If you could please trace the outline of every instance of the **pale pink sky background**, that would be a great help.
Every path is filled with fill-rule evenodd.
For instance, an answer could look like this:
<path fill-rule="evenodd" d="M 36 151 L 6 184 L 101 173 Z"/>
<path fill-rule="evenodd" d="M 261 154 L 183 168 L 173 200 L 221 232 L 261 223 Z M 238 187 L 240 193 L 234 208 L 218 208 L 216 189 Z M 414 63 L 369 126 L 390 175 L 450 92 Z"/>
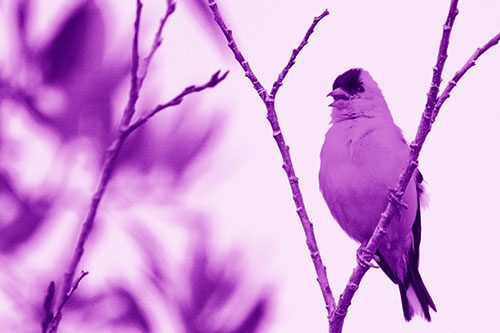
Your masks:
<path fill-rule="evenodd" d="M 328 92 L 335 77 L 351 67 L 368 69 L 383 91 L 396 122 L 402 129 L 408 141 L 413 139 L 425 101 L 449 2 L 428 0 L 415 2 L 393 0 L 379 1 L 227 1 L 219 0 L 219 6 L 241 49 L 261 82 L 269 89 L 314 18 L 326 8 L 332 13 L 320 23 L 286 79 L 277 99 L 276 106 L 284 135 L 289 145 L 310 218 L 314 224 L 319 245 L 336 301 L 354 266 L 356 244 L 346 236 L 332 219 L 318 189 L 319 152 L 329 123 Z M 204 93 L 207 110 L 225 110 L 227 117 L 225 130 L 212 157 L 192 172 L 197 181 L 184 199 L 210 213 L 215 223 L 216 248 L 221 252 L 234 247 L 242 249 L 246 267 L 253 267 L 252 279 L 262 284 L 274 284 L 277 310 L 264 332 L 327 332 L 327 321 L 323 303 L 279 155 L 266 119 L 264 106 L 228 50 L 218 50 L 197 17 L 190 12 L 183 1 L 179 1 L 177 10 L 166 26 L 164 45 L 157 54 L 143 94 L 153 100 L 165 100 L 189 84 L 203 82 L 217 69 L 230 69 L 230 75 L 219 87 Z M 369 270 L 353 300 L 344 327 L 345 332 L 482 332 L 500 332 L 498 314 L 500 293 L 498 264 L 500 221 L 498 215 L 500 171 L 500 107 L 498 78 L 500 74 L 500 48 L 496 46 L 485 54 L 460 82 L 444 106 L 422 151 L 420 165 L 430 196 L 430 205 L 424 212 L 420 272 L 438 308 L 430 324 L 418 318 L 407 324 L 404 320 L 397 287 L 379 270 Z M 459 2 L 460 12 L 453 31 L 444 76 L 445 84 L 476 48 L 500 31 L 500 3 L 494 0 L 464 1 Z M 122 37 L 113 41 L 128 53 L 135 1 L 110 0 L 101 2 L 109 15 L 115 21 L 108 34 L 118 34 Z M 152 36 L 163 7 L 163 1 L 144 0 L 143 36 Z M 68 1 L 53 1 L 54 5 L 38 4 L 43 18 L 38 22 L 40 37 L 54 26 L 48 23 Z M 89 179 L 74 187 L 93 188 L 95 180 Z M 117 111 L 124 105 L 124 96 L 117 96 Z M 134 212 L 138 216 L 155 215 L 148 210 Z M 149 39 L 142 42 L 143 52 L 150 44 Z"/>

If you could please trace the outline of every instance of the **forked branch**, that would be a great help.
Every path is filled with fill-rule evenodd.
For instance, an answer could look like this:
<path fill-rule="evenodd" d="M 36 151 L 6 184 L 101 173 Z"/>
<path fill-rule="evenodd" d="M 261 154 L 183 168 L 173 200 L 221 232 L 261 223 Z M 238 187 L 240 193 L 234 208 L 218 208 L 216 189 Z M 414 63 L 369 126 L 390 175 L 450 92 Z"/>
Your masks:
<path fill-rule="evenodd" d="M 298 47 L 294 49 L 288 62 L 272 86 L 271 93 L 268 93 L 251 69 L 249 64 L 241 52 L 236 43 L 231 31 L 224 21 L 216 3 L 214 0 L 208 0 L 209 6 L 214 15 L 214 19 L 220 28 L 226 39 L 229 47 L 248 78 L 266 106 L 267 112 L 267 118 L 272 129 L 273 136 L 282 156 L 283 166 L 287 176 L 292 193 L 297 212 L 306 236 L 306 241 L 315 269 L 317 275 L 317 279 L 325 302 L 329 319 L 335 307 L 335 301 L 327 278 L 326 269 L 322 262 L 314 233 L 313 226 L 308 217 L 300 188 L 298 179 L 295 173 L 288 146 L 285 141 L 282 131 L 280 127 L 275 109 L 275 96 L 290 68 L 294 65 L 296 58 L 307 42 L 318 22 L 330 13 L 326 9 L 322 14 L 315 18 Z"/>
<path fill-rule="evenodd" d="M 44 332 L 56 332 L 62 316 L 63 307 L 77 287 L 82 278 L 86 276 L 88 272 L 84 272 L 74 281 L 75 272 L 84 252 L 85 245 L 93 228 L 98 208 L 112 175 L 118 155 L 127 137 L 157 113 L 167 108 L 180 104 L 187 95 L 214 87 L 227 77 L 227 72 L 219 77 L 220 70 L 216 72 L 207 83 L 200 85 L 195 85 L 187 87 L 169 102 L 159 105 L 154 109 L 147 113 L 131 124 L 132 119 L 136 110 L 136 105 L 143 82 L 146 77 L 148 67 L 153 56 L 160 45 L 163 28 L 168 18 L 175 11 L 175 2 L 171 0 L 166 0 L 167 6 L 165 14 L 161 20 L 151 49 L 140 69 L 140 59 L 138 47 L 139 39 L 139 31 L 142 8 L 141 0 L 136 0 L 136 12 L 132 50 L 131 81 L 128 101 L 124 111 L 119 130 L 116 138 L 107 150 L 98 185 L 91 201 L 89 209 L 83 223 L 73 255 L 67 271 L 64 275 L 62 287 L 59 291 L 60 295 L 54 310 L 52 305 L 54 297 L 54 282 L 50 283 L 44 305 L 46 315 L 42 326 Z"/>
<path fill-rule="evenodd" d="M 444 102 L 449 96 L 449 94 L 458 81 L 482 54 L 498 42 L 500 38 L 500 34 L 496 35 L 486 44 L 475 52 L 466 64 L 458 71 L 438 98 L 439 88 L 442 78 L 442 73 L 447 57 L 447 52 L 450 36 L 455 18 L 458 14 L 458 0 L 451 0 L 448 15 L 444 25 L 436 64 L 433 70 L 433 75 L 430 88 L 427 94 L 427 102 L 418 129 L 416 136 L 410 146 L 410 153 L 408 165 L 401 174 L 396 188 L 391 190 L 389 195 L 393 195 L 396 200 L 390 200 L 385 210 L 382 214 L 373 234 L 365 248 L 365 252 L 369 255 L 368 261 L 372 259 L 380 244 L 383 236 L 387 231 L 392 218 L 399 208 L 396 202 L 400 202 L 412 176 L 418 165 L 418 158 L 424 142 L 441 107 Z M 343 324 L 347 311 L 355 292 L 358 288 L 362 278 L 369 268 L 358 263 L 349 279 L 347 285 L 339 299 L 339 303 L 333 318 L 333 322 L 334 332 L 339 333 L 342 331 Z"/>

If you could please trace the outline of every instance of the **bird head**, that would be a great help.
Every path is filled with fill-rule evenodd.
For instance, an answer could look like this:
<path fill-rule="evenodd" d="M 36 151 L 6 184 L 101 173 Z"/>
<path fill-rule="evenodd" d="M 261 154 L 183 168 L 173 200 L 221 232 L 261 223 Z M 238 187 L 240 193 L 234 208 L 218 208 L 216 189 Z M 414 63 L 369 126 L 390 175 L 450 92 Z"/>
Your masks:
<path fill-rule="evenodd" d="M 334 121 L 338 120 L 353 119 L 361 117 L 371 118 L 380 116 L 392 118 L 384 97 L 380 89 L 369 73 L 365 70 L 361 68 L 353 68 L 338 76 L 333 83 L 332 91 L 327 96 L 333 97 L 334 101 L 330 105 L 332 108 L 332 118 Z"/>

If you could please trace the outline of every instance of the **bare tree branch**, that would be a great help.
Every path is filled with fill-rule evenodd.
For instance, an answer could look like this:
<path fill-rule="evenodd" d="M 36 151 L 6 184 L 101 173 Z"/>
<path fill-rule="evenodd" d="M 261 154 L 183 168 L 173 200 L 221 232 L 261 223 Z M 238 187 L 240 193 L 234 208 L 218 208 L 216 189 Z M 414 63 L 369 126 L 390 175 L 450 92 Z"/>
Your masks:
<path fill-rule="evenodd" d="M 219 26 L 227 40 L 229 46 L 238 62 L 251 82 L 267 108 L 267 118 L 273 131 L 273 137 L 277 144 L 281 154 L 283 162 L 283 167 L 286 173 L 291 189 L 297 213 L 299 217 L 306 236 L 306 241 L 315 269 L 317 275 L 317 279 L 327 308 L 329 319 L 332 315 L 336 304 L 327 278 L 326 269 L 322 262 L 314 233 L 313 226 L 308 217 L 300 188 L 298 179 L 296 176 L 289 151 L 289 147 L 286 143 L 280 127 L 275 109 L 275 103 L 274 98 L 286 75 L 295 62 L 296 57 L 306 44 L 315 27 L 322 18 L 329 14 L 327 9 L 320 15 L 316 17 L 298 47 L 293 50 L 291 58 L 274 83 L 270 93 L 267 92 L 251 69 L 249 64 L 237 46 L 231 31 L 226 25 L 222 17 L 215 0 L 208 0 L 208 4 L 214 15 L 214 19 Z"/>
<path fill-rule="evenodd" d="M 132 49 L 131 79 L 129 94 L 129 99 L 125 110 L 122 118 L 120 127 L 128 126 L 135 112 L 136 103 L 139 97 L 139 80 L 138 78 L 139 60 L 138 42 L 139 36 L 140 22 L 142 9 L 143 5 L 140 0 L 136 0 L 136 17 L 134 25 L 134 33 Z"/>
<path fill-rule="evenodd" d="M 181 103 L 186 95 L 203 90 L 210 87 L 214 87 L 226 77 L 227 72 L 221 77 L 217 76 L 220 71 L 216 72 L 208 82 L 201 86 L 190 86 L 168 103 L 160 105 L 130 125 L 131 120 L 134 114 L 142 83 L 145 79 L 150 61 L 161 42 L 161 33 L 168 16 L 172 14 L 175 8 L 175 3 L 171 0 L 167 0 L 167 11 L 161 22 L 155 37 L 155 41 L 145 63 L 146 70 L 142 74 L 138 75 L 140 57 L 138 49 L 139 30 L 142 7 L 141 1 L 137 0 L 136 15 L 134 26 L 134 32 L 132 52 L 131 83 L 128 102 L 123 114 L 118 135 L 107 150 L 97 189 L 92 198 L 89 209 L 83 223 L 73 255 L 67 271 L 64 275 L 63 283 L 54 315 L 47 325 L 44 320 L 43 326 L 50 333 L 56 332 L 62 316 L 62 309 L 69 298 L 87 272 L 82 272 L 81 276 L 74 282 L 73 281 L 76 269 L 83 255 L 85 245 L 93 228 L 98 208 L 112 175 L 118 155 L 128 135 L 161 110 Z M 48 293 L 46 300 L 51 297 Z M 46 312 L 50 314 L 51 310 Z"/>
<path fill-rule="evenodd" d="M 300 52 L 305 46 L 308 42 L 309 37 L 310 37 L 319 21 L 329 14 L 328 10 L 325 10 L 322 14 L 314 18 L 313 22 L 306 33 L 303 39 L 297 48 L 292 51 L 292 54 L 287 64 L 279 75 L 277 79 L 274 83 L 269 96 L 275 97 L 279 89 L 282 85 L 283 81 L 290 69 L 295 63 L 296 58 Z"/>
<path fill-rule="evenodd" d="M 460 70 L 457 71 L 454 76 L 449 82 L 437 100 L 436 104 L 434 108 L 432 118 L 433 123 L 438 114 L 441 107 L 445 101 L 449 98 L 451 90 L 455 87 L 458 82 L 469 69 L 475 65 L 475 61 L 484 53 L 490 48 L 499 43 L 500 37 L 500 32 L 492 38 L 483 46 L 478 48 Z"/>
<path fill-rule="evenodd" d="M 407 166 L 402 173 L 396 188 L 390 191 L 388 205 L 383 213 L 373 234 L 364 250 L 366 255 L 365 259 L 369 262 L 378 248 L 383 237 L 386 233 L 392 218 L 399 208 L 402 198 L 410 180 L 418 164 L 418 157 L 427 136 L 438 113 L 441 106 L 448 97 L 450 92 L 467 70 L 474 65 L 474 61 L 489 48 L 498 43 L 500 37 L 500 33 L 494 37 L 486 44 L 477 50 L 465 65 L 458 71 L 438 99 L 439 88 L 442 72 L 447 56 L 447 51 L 450 36 L 454 21 L 458 13 L 457 5 L 459 0 L 451 0 L 448 15 L 444 26 L 436 65 L 433 69 L 433 76 L 431 86 L 427 96 L 427 103 L 421 119 L 415 139 L 410 145 L 410 158 Z M 353 272 L 342 295 L 340 297 L 333 319 L 334 332 L 341 332 L 347 311 L 355 292 L 358 288 L 362 278 L 369 268 L 358 263 Z"/>
<path fill-rule="evenodd" d="M 145 57 L 142 65 L 140 69 L 140 73 L 138 79 L 138 89 L 140 89 L 147 75 L 147 74 L 151 60 L 156 51 L 160 46 L 162 42 L 162 34 L 163 28 L 169 16 L 175 11 L 176 7 L 176 2 L 173 0 L 166 0 L 166 11 L 164 16 L 161 20 L 158 28 L 152 45 L 149 54 Z"/>
<path fill-rule="evenodd" d="M 43 307 L 45 314 L 44 318 L 42 322 L 42 331 L 43 333 L 47 332 L 49 323 L 53 320 L 54 316 L 52 309 L 52 304 L 54 299 L 55 293 L 55 285 L 54 281 L 51 281 L 47 290 L 47 293 L 45 297 Z"/>
<path fill-rule="evenodd" d="M 131 124 L 124 130 L 124 134 L 127 136 L 150 119 L 152 117 L 159 112 L 165 109 L 179 104 L 182 102 L 184 97 L 190 94 L 202 91 L 203 90 L 214 87 L 223 80 L 225 79 L 229 72 L 227 71 L 219 78 L 220 70 L 213 74 L 211 78 L 208 82 L 204 84 L 199 86 L 195 85 L 187 87 L 179 94 L 167 103 L 161 104 L 157 106 L 152 110 L 142 115 L 141 117 Z"/>
<path fill-rule="evenodd" d="M 84 277 L 90 273 L 88 271 L 84 271 L 82 270 L 79 277 L 76 279 L 71 288 L 67 293 L 63 295 L 62 301 L 59 304 L 54 314 L 53 313 L 53 318 L 52 320 L 59 322 L 61 318 L 62 314 L 62 310 L 64 306 L 74 292 L 78 288 L 79 284 Z M 53 285 L 54 287 L 54 282 L 52 281 L 49 286 L 49 290 L 46 300 L 46 304 L 47 303 L 49 295 L 51 295 L 51 291 L 53 294 L 53 289 L 50 289 Z"/>
<path fill-rule="evenodd" d="M 451 31 L 455 18 L 458 14 L 457 6 L 458 0 L 451 0 L 448 16 L 444 25 L 436 64 L 433 70 L 433 75 L 430 89 L 427 95 L 427 101 L 415 139 L 410 146 L 410 158 L 409 163 L 400 176 L 396 189 L 390 192 L 389 197 L 390 199 L 387 207 L 382 214 L 375 230 L 364 250 L 365 258 L 367 262 L 371 261 L 375 252 L 378 248 L 384 235 L 386 234 L 392 218 L 399 208 L 398 201 L 400 202 L 408 184 L 418 164 L 418 156 L 427 135 L 431 128 L 431 116 L 436 102 L 440 84 L 442 71 L 447 57 L 447 51 Z M 350 277 L 348 282 L 341 296 L 333 317 L 333 332 L 338 333 L 342 332 L 343 323 L 352 299 L 363 277 L 370 267 L 366 265 L 362 265 L 358 262 Z"/>

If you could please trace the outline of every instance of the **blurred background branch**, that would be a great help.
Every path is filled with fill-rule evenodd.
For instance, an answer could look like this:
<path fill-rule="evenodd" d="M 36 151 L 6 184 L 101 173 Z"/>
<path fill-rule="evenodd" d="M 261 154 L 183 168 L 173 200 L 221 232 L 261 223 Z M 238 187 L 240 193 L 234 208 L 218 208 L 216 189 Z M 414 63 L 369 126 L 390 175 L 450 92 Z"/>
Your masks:
<path fill-rule="evenodd" d="M 62 310 L 65 304 L 75 289 L 71 286 L 77 286 L 80 279 L 73 281 L 75 272 L 84 252 L 84 248 L 89 236 L 93 229 L 98 208 L 116 165 L 117 158 L 119 154 L 127 136 L 140 126 L 148 119 L 158 112 L 170 106 L 174 106 L 180 104 L 183 96 L 193 92 L 203 91 L 206 88 L 215 86 L 227 76 L 224 74 L 220 79 L 215 74 L 208 83 L 200 87 L 192 86 L 187 88 L 170 103 L 165 104 L 161 108 L 157 108 L 146 116 L 143 121 L 139 121 L 130 127 L 130 122 L 134 114 L 142 85 L 145 78 L 150 61 L 155 51 L 159 45 L 159 39 L 165 23 L 168 17 L 175 9 L 175 4 L 171 1 L 167 1 L 166 5 L 167 9 L 155 36 L 156 41 L 153 45 L 148 55 L 148 59 L 144 64 L 142 70 L 144 74 L 139 76 L 139 65 L 140 61 L 139 48 L 139 30 L 141 18 L 142 2 L 137 0 L 136 13 L 132 51 L 131 81 L 129 99 L 122 118 L 118 135 L 106 152 L 106 156 L 97 189 L 92 198 L 89 210 L 82 224 L 82 229 L 80 232 L 75 250 L 68 269 L 64 276 L 62 288 L 59 291 L 59 298 L 57 303 L 51 311 L 55 315 L 47 314 L 46 318 L 53 317 L 47 326 L 47 332 L 57 332 L 58 326 L 62 316 Z"/>
<path fill-rule="evenodd" d="M 26 0 L 17 0 L 10 9 L 13 38 L 17 41 L 8 61 L 18 69 L 11 71 L 2 66 L 0 85 L 0 103 L 2 122 L 0 142 L 3 163 L 0 169 L 0 205 L 5 212 L 0 218 L 0 249 L 5 268 L 1 281 L 2 305 L 7 299 L 17 315 L 8 319 L 2 315 L 5 329 L 12 331 L 37 331 L 41 322 L 43 331 L 56 332 L 64 305 L 65 318 L 59 330 L 77 332 L 122 330 L 142 332 L 165 331 L 164 326 L 179 332 L 256 332 L 266 319 L 271 298 L 271 293 L 246 293 L 242 267 L 235 265 L 235 249 L 219 259 L 211 243 L 212 221 L 197 208 L 188 206 L 178 199 L 192 186 L 192 179 L 186 177 L 187 170 L 193 168 L 213 145 L 223 125 L 221 115 L 194 120 L 203 97 L 195 98 L 199 102 L 179 107 L 179 115 L 158 121 L 163 124 L 162 144 L 158 145 L 151 127 L 145 125 L 147 120 L 168 107 L 178 106 L 186 96 L 217 86 L 228 75 L 216 73 L 204 84 L 188 86 L 168 102 L 152 107 L 151 94 L 146 91 L 139 102 L 139 92 L 147 76 L 155 76 L 153 57 L 162 42 L 162 32 L 167 20 L 177 7 L 174 1 L 164 1 L 165 10 L 146 56 L 140 61 L 140 41 L 149 39 L 139 36 L 141 21 L 142 3 L 138 1 L 132 62 L 132 85 L 128 107 L 120 126 L 115 115 L 115 99 L 122 89 L 131 63 L 120 50 L 111 49 L 104 29 L 111 24 L 103 14 L 103 5 L 91 0 L 74 1 L 61 10 L 60 22 L 43 42 L 33 43 L 33 24 L 39 13 L 33 8 L 45 5 Z M 119 276 L 102 281 L 102 277 L 110 274 L 110 267 L 96 267 L 94 258 L 84 264 L 92 273 L 79 284 L 87 272 L 73 279 L 86 243 L 90 243 L 87 256 L 130 261 L 120 269 L 128 270 L 146 283 L 135 286 Z M 43 159 L 49 157 L 46 171 L 36 188 L 19 180 L 38 169 L 32 163 L 25 172 L 16 168 L 15 161 L 37 142 L 41 142 Z M 101 163 L 103 171 L 73 258 L 67 254 L 77 230 L 66 226 L 85 210 L 85 199 L 96 180 Z M 131 261 L 121 253 L 100 249 L 105 244 L 114 245 L 123 243 L 139 261 Z M 16 142 L 12 130 L 16 120 L 32 133 Z M 57 274 L 70 258 L 72 263 L 64 278 L 48 283 L 46 279 Z M 108 190 L 107 203 L 97 209 L 112 174 L 114 180 Z M 178 261 L 172 253 L 183 250 L 193 255 Z M 30 257 L 36 256 L 36 251 L 45 254 L 37 265 L 30 264 Z M 177 245 L 172 250 L 163 244 L 167 238 Z M 128 212 L 118 219 L 112 216 L 122 210 Z M 159 212 L 149 217 L 146 206 Z M 118 157 L 125 138 L 130 137 L 128 143 Z M 23 290 L 28 290 L 29 297 L 18 297 Z M 23 277 L 29 271 L 34 272 L 33 279 Z M 136 108 L 142 110 L 141 115 L 134 118 Z M 186 235 L 180 244 L 179 232 Z M 124 210 L 123 200 L 130 202 Z M 32 152 L 27 158 L 36 158 Z"/>

